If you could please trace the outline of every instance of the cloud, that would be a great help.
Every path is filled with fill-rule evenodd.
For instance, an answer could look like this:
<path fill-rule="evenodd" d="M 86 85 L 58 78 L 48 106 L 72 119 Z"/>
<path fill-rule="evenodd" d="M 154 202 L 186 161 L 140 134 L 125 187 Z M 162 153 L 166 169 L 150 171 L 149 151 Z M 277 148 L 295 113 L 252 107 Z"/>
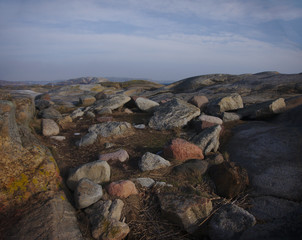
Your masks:
<path fill-rule="evenodd" d="M 1 78 L 17 76 L 19 68 L 19 75 L 24 78 L 31 79 L 30 75 L 41 78 L 56 79 L 66 76 L 74 77 L 82 75 L 105 75 L 148 77 L 156 79 L 164 79 L 175 80 L 192 75 L 217 72 L 238 73 L 262 71 L 270 69 L 282 72 L 296 72 L 301 71 L 302 63 L 301 43 L 296 40 L 276 37 L 258 28 L 260 24 L 276 20 L 281 21 L 287 21 L 298 20 L 302 18 L 302 7 L 294 1 L 264 1 L 260 0 L 248 1 L 230 0 L 226 1 L 218 0 L 167 0 L 163 1 L 155 0 L 114 0 L 110 1 L 100 0 L 76 0 L 70 1 L 66 0 L 40 1 L 35 0 L 21 1 L 0 1 L 0 58 Z M 277 39 L 274 43 L 270 42 L 273 37 Z"/>
<path fill-rule="evenodd" d="M 175 80 L 194 75 L 217 72 L 228 73 L 238 73 L 264 71 L 269 69 L 284 72 L 298 72 L 301 67 L 302 51 L 283 48 L 264 42 L 247 38 L 231 33 L 223 33 L 215 35 L 173 34 L 161 35 L 152 37 L 121 34 L 77 34 L 60 31 L 52 31 L 36 29 L 23 29 L 24 35 L 22 42 L 15 42 L 10 50 L 4 46 L 0 46 L 0 50 L 5 59 L 11 62 L 17 61 L 27 63 L 27 74 L 35 75 L 41 69 L 52 69 L 61 65 L 60 71 L 52 71 L 59 75 L 55 75 L 49 70 L 42 71 L 51 73 L 51 79 L 58 79 L 69 74 L 73 78 L 77 73 L 80 75 L 112 75 L 136 77 L 147 77 L 159 80 Z M 12 54 L 11 50 L 17 46 L 18 51 Z M 22 47 L 25 41 L 27 47 Z M 26 36 L 27 31 L 32 33 Z"/>

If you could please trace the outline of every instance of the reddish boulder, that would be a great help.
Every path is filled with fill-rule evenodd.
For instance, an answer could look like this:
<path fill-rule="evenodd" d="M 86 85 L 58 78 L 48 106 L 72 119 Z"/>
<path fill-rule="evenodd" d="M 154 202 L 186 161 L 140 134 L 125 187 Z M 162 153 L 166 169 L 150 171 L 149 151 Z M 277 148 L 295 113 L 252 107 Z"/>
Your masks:
<path fill-rule="evenodd" d="M 123 180 L 116 182 L 112 182 L 108 187 L 108 193 L 113 196 L 124 198 L 126 198 L 132 195 L 138 194 L 138 190 L 136 189 L 135 185 L 132 181 L 128 180 Z"/>
<path fill-rule="evenodd" d="M 202 150 L 197 146 L 183 139 L 177 138 L 173 140 L 172 140 L 171 144 L 168 146 L 164 148 L 164 157 L 167 158 L 171 158 L 182 162 L 191 159 L 202 159 L 204 158 Z"/>

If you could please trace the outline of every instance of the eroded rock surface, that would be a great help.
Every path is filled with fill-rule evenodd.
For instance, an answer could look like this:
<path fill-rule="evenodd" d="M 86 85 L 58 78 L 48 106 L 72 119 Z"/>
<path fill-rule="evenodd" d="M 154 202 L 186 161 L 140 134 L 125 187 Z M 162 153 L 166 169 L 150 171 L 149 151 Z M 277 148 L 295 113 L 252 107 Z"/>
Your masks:
<path fill-rule="evenodd" d="M 0 172 L 0 205 L 2 209 L 17 202 L 24 202 L 32 195 L 44 191 L 57 189 L 57 185 L 60 181 L 59 171 L 54 159 L 48 149 L 43 146 L 32 133 L 28 125 L 33 116 L 34 110 L 34 103 L 33 98 L 25 96 L 16 96 L 12 101 L 0 100 L 0 161 L 1 165 Z"/>
<path fill-rule="evenodd" d="M 219 240 L 228 239 L 239 239 L 240 234 L 245 230 L 255 225 L 256 221 L 255 217 L 245 210 L 233 204 L 229 204 L 224 206 L 215 213 L 211 219 L 209 225 L 209 235 L 211 239 Z"/>
<path fill-rule="evenodd" d="M 200 109 L 191 104 L 179 99 L 174 99 L 172 100 L 167 102 L 159 106 L 155 112 L 154 111 L 154 116 L 150 119 L 149 123 L 149 127 L 158 130 L 171 129 L 184 126 L 191 120 L 199 115 L 200 115 Z"/>
<path fill-rule="evenodd" d="M 74 209 L 68 201 L 64 193 L 59 191 L 53 198 L 51 198 L 42 204 L 36 205 L 38 206 L 33 206 L 16 225 L 11 234 L 8 234 L 7 239 L 16 240 L 48 239 L 53 240 L 64 240 L 69 239 L 82 240 L 84 239 L 79 229 L 75 211 Z"/>

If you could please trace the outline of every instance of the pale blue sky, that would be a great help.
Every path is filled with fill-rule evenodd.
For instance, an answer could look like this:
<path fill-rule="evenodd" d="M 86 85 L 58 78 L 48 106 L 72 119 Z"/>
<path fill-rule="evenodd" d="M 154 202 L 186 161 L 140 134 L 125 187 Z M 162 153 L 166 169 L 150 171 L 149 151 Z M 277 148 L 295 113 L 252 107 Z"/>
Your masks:
<path fill-rule="evenodd" d="M 263 71 L 274 70 L 284 73 L 302 73 L 302 0 L 296 0 L 190 0 L 48 0 L 0 0 L 0 80 L 53 80 L 66 79 L 84 76 L 107 76 L 145 78 L 161 81 L 174 81 L 195 75 L 214 73 L 253 73 Z"/>

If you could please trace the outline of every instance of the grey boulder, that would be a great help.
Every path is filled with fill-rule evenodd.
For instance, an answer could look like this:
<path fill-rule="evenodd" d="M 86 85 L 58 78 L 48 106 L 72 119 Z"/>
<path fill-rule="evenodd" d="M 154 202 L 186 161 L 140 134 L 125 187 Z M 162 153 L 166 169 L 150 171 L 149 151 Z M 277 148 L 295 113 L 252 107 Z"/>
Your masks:
<path fill-rule="evenodd" d="M 130 231 L 129 226 L 125 223 L 120 221 L 122 212 L 124 205 L 123 201 L 119 199 L 115 199 L 114 201 L 109 200 L 105 201 L 101 200 L 96 203 L 85 209 L 85 213 L 87 214 L 91 227 L 91 231 L 92 235 L 95 239 L 108 239 L 117 240 L 124 239 Z"/>
<path fill-rule="evenodd" d="M 176 128 L 184 126 L 191 120 L 196 117 L 200 115 L 200 109 L 191 104 L 188 103 L 182 100 L 175 98 L 163 104 L 158 107 L 154 113 L 153 117 L 150 119 L 149 123 L 149 127 L 153 129 L 159 130 L 170 129 Z"/>
<path fill-rule="evenodd" d="M 218 149 L 220 144 L 219 141 L 219 137 L 221 130 L 222 129 L 220 125 L 216 125 L 205 129 L 200 133 L 194 136 L 191 140 L 192 142 L 198 146 L 203 150 L 204 154 L 207 154 L 212 151 L 216 152 Z"/>
<path fill-rule="evenodd" d="M 121 135 L 123 134 L 132 128 L 130 123 L 124 122 L 107 122 L 103 123 L 97 124 L 91 126 L 88 130 L 89 133 L 94 132 L 102 137 L 108 137 L 117 135 Z"/>
<path fill-rule="evenodd" d="M 68 177 L 67 182 L 68 187 L 72 190 L 76 190 L 75 189 L 79 181 L 83 178 L 87 178 L 96 183 L 100 183 L 107 182 L 110 180 L 110 168 L 109 164 L 105 161 L 94 161 L 96 162 L 91 162 L 83 165 L 80 167 L 76 169 L 71 171 Z"/>
<path fill-rule="evenodd" d="M 59 127 L 55 121 L 51 119 L 43 119 L 42 122 L 42 132 L 44 136 L 51 136 L 58 135 L 60 131 Z"/>
<path fill-rule="evenodd" d="M 103 195 L 103 191 L 101 186 L 97 184 L 86 178 L 82 178 L 79 182 L 74 193 L 74 197 L 76 205 L 77 208 L 80 209 L 85 208 L 100 200 Z"/>
<path fill-rule="evenodd" d="M 170 166 L 171 165 L 169 161 L 166 160 L 160 156 L 149 152 L 146 152 L 142 157 L 139 163 L 139 167 L 141 171 L 148 171 L 157 169 Z"/>
<path fill-rule="evenodd" d="M 138 97 L 135 101 L 136 106 L 142 111 L 149 112 L 151 112 L 155 110 L 155 108 L 159 106 L 160 105 L 156 102 L 142 97 Z"/>
<path fill-rule="evenodd" d="M 132 99 L 128 96 L 121 94 L 117 94 L 115 95 L 110 95 L 108 96 L 104 99 L 97 100 L 93 105 L 93 108 L 97 111 L 98 111 L 104 108 L 109 108 L 110 110 L 114 110 L 118 108 L 123 106 L 126 103 Z"/>

